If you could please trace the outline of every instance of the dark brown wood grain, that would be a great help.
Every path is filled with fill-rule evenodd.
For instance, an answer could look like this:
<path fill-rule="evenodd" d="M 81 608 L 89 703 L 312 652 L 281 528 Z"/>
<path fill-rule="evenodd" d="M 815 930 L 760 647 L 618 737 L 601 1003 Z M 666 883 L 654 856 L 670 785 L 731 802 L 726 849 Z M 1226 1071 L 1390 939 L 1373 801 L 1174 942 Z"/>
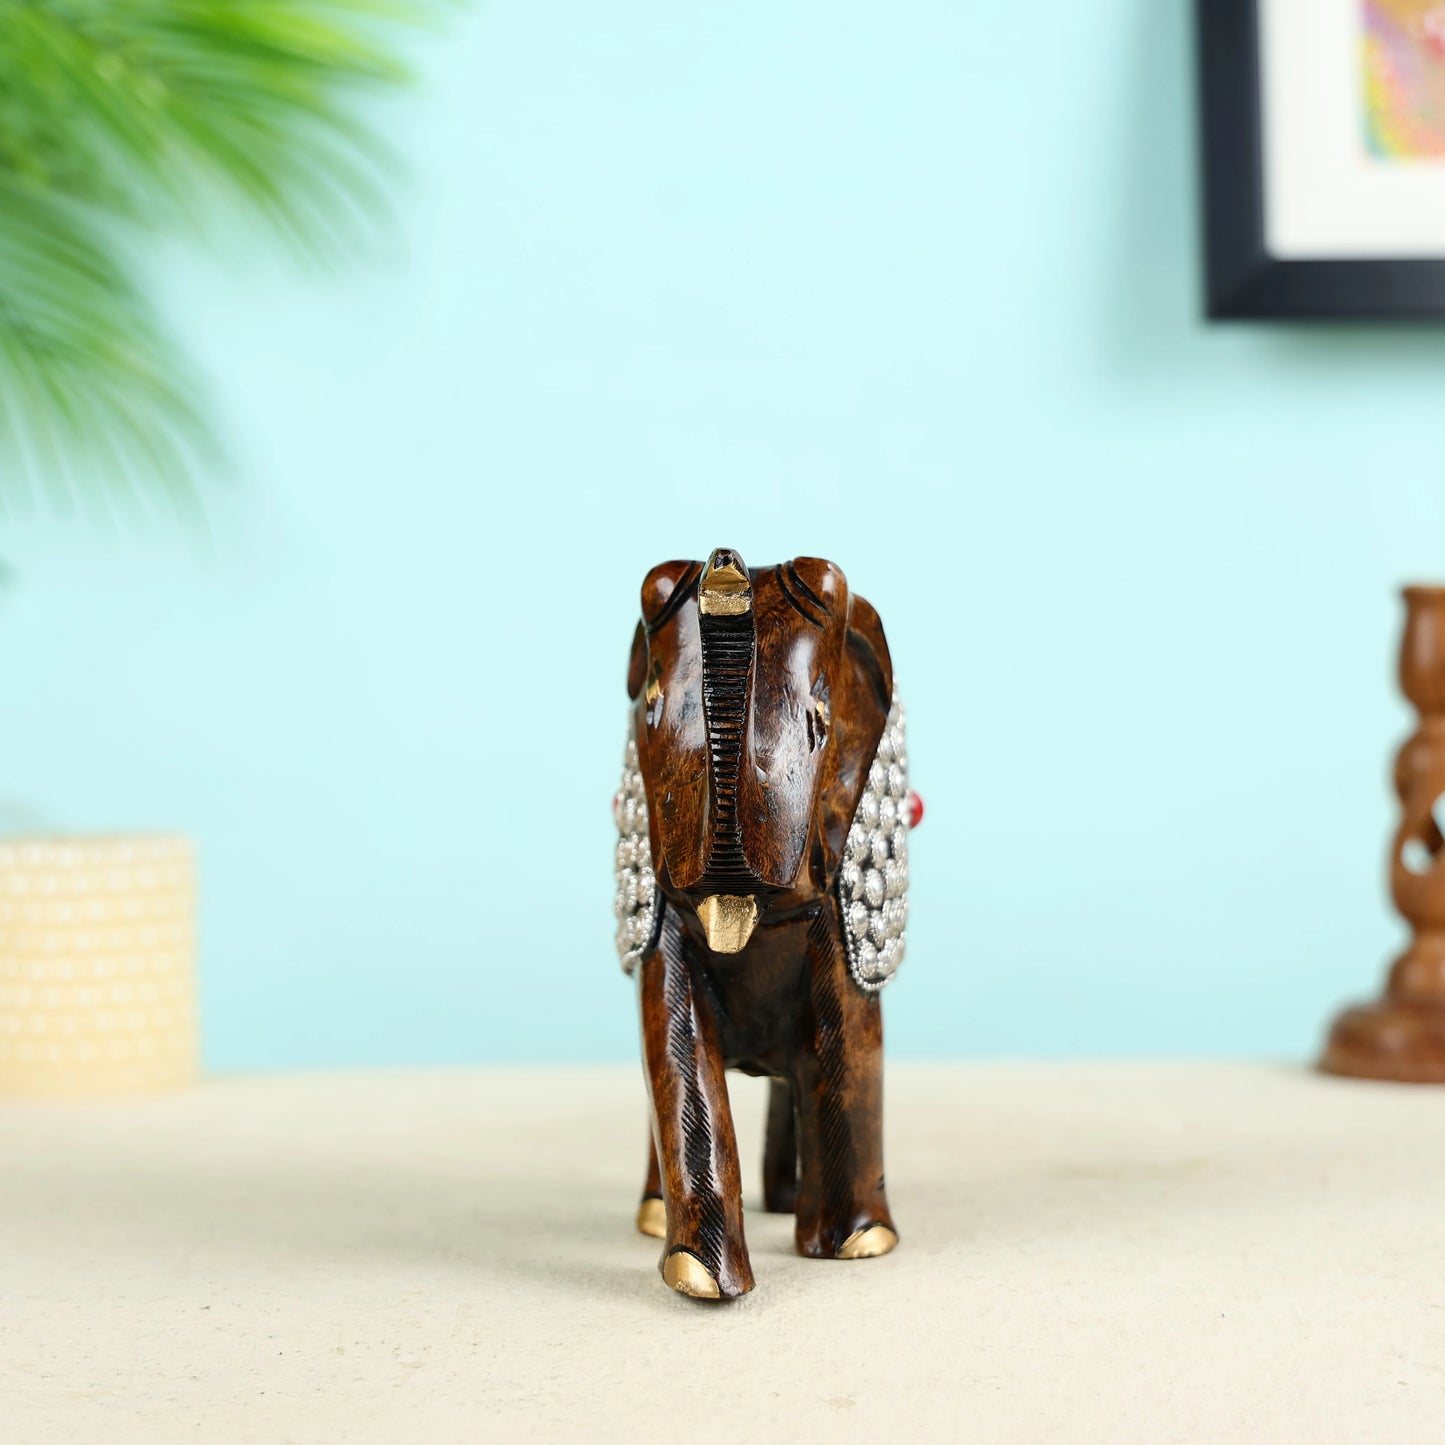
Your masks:
<path fill-rule="evenodd" d="M 1392 965 L 1383 1000 L 1345 1010 L 1333 1025 L 1320 1066 L 1328 1072 L 1358 1077 L 1422 1083 L 1445 1083 L 1445 844 L 1438 821 L 1445 813 L 1445 587 L 1410 587 L 1403 590 L 1407 613 L 1400 658 L 1400 687 L 1421 716 L 1417 731 L 1400 747 L 1393 775 L 1401 807 L 1390 860 L 1390 884 L 1394 904 L 1412 928 L 1411 943 Z"/>
<path fill-rule="evenodd" d="M 897 1240 L 884 1188 L 882 1144 L 882 1026 L 878 995 L 863 992 L 850 976 L 833 886 L 842 849 L 892 704 L 892 665 L 879 617 L 832 563 L 812 558 L 748 570 L 734 551 L 717 549 L 706 562 L 668 562 L 648 573 L 628 675 L 662 916 L 654 947 L 638 965 L 644 1062 L 652 1108 L 653 1147 L 643 1199 L 662 1191 L 667 1231 L 660 1268 L 680 1292 L 730 1299 L 754 1287 L 743 1226 L 740 1169 L 725 1081 L 728 1069 L 772 1078 L 764 1166 L 764 1207 L 795 1212 L 797 1248 L 807 1256 L 834 1259 L 885 1253 Z M 705 922 L 717 898 L 752 900 L 756 923 L 736 952 L 712 946 L 724 937 Z"/>
<path fill-rule="evenodd" d="M 672 911 L 663 923 L 659 947 L 641 962 L 643 1052 L 653 1114 L 655 1147 L 661 1168 L 667 1222 L 666 1255 L 685 1249 L 704 1265 L 724 1298 L 750 1291 L 754 1282 L 743 1233 L 741 1183 L 716 1010 L 693 947 Z"/>
<path fill-rule="evenodd" d="M 795 1086 L 788 1080 L 775 1078 L 770 1082 L 763 1162 L 763 1204 L 766 1211 L 771 1213 L 792 1214 L 796 1211 L 798 1154 Z"/>

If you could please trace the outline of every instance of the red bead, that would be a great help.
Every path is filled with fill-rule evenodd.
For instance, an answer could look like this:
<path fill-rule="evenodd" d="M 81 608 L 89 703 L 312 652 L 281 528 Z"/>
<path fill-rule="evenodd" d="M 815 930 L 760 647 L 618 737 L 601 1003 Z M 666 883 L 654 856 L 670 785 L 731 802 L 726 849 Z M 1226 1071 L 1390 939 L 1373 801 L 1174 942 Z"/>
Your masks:
<path fill-rule="evenodd" d="M 622 810 L 624 799 L 624 794 L 620 791 L 615 793 L 612 802 L 612 812 L 615 825 L 620 829 L 622 821 Z"/>
<path fill-rule="evenodd" d="M 905 801 L 905 820 L 910 829 L 915 828 L 920 824 L 924 816 L 924 804 L 920 795 L 915 791 L 910 791 Z"/>

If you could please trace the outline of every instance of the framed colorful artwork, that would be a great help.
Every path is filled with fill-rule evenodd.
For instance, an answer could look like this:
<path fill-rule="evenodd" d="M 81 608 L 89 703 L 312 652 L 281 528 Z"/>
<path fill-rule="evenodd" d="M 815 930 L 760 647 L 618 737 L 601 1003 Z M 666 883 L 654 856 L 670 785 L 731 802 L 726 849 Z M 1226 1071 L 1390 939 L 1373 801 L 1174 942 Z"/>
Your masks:
<path fill-rule="evenodd" d="M 1445 0 L 1197 0 L 1200 55 L 1208 312 L 1211 318 L 1445 318 Z"/>

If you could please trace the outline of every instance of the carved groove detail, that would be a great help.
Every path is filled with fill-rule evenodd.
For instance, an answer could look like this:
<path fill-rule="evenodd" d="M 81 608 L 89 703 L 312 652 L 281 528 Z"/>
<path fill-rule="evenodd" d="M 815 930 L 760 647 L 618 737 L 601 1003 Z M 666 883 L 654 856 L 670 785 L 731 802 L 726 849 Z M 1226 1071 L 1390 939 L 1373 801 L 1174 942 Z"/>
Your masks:
<path fill-rule="evenodd" d="M 692 1202 L 697 1212 L 695 1236 L 687 1242 L 716 1279 L 721 1274 L 727 1234 L 725 1209 L 714 1161 L 716 1153 L 711 1117 L 701 1086 L 697 1052 L 700 1029 L 686 944 L 674 918 L 668 920 L 670 927 L 665 926 L 661 943 L 664 965 L 664 999 L 668 1017 L 667 1048 L 673 1075 L 680 1081 L 682 1093 L 681 1120 L 683 1136 L 684 1197 Z"/>
<path fill-rule="evenodd" d="M 756 884 L 744 857 L 737 811 L 739 778 L 748 713 L 750 683 L 755 637 L 753 618 L 750 614 L 733 617 L 720 616 L 702 619 L 703 701 L 708 733 L 711 768 L 711 832 L 705 878 L 711 883 L 748 885 L 739 891 L 751 892 Z"/>

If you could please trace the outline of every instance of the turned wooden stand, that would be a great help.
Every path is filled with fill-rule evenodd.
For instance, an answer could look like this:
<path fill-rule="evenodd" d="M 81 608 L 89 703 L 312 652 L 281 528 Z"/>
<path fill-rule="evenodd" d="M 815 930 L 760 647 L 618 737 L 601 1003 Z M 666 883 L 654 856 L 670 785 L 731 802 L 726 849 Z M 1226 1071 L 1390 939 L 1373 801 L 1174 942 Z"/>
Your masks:
<path fill-rule="evenodd" d="M 1445 587 L 1414 586 L 1403 589 L 1407 615 L 1400 660 L 1400 680 L 1404 693 L 1420 714 L 1418 730 L 1401 747 L 1395 765 L 1395 786 L 1403 808 L 1391 853 L 1390 880 L 1394 904 L 1414 930 L 1410 945 L 1393 965 L 1382 1001 L 1348 1009 L 1334 1022 L 1320 1066 L 1327 1072 L 1364 1078 L 1425 1083 L 1445 1083 L 1445 838 L 1440 823 L 1445 820 Z"/>

